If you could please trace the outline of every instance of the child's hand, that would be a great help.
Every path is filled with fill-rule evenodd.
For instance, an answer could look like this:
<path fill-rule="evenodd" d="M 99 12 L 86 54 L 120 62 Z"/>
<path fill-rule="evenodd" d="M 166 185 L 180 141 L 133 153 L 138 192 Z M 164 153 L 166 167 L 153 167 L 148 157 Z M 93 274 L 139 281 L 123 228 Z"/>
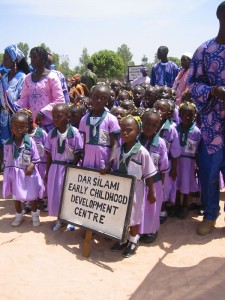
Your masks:
<path fill-rule="evenodd" d="M 99 173 L 102 175 L 104 175 L 110 172 L 111 168 L 110 167 L 106 167 L 104 168 L 99 170 Z"/>
<path fill-rule="evenodd" d="M 147 199 L 150 204 L 152 204 L 156 202 L 156 200 L 155 191 L 154 193 L 150 192 L 149 192 L 147 196 Z"/>
<path fill-rule="evenodd" d="M 25 171 L 25 175 L 28 176 L 30 176 L 32 173 L 34 169 L 34 165 L 35 166 L 32 162 L 31 164 L 29 164 Z"/>

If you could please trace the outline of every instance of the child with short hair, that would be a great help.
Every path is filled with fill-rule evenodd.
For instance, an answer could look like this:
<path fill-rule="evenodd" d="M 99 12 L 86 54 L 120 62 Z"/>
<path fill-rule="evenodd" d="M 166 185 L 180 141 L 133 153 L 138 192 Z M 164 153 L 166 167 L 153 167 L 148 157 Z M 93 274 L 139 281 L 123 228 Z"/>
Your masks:
<path fill-rule="evenodd" d="M 147 199 L 150 203 L 154 203 L 156 201 L 152 177 L 157 173 L 151 158 L 148 152 L 140 143 L 137 139 L 141 129 L 141 119 L 138 117 L 129 116 L 122 119 L 121 124 L 121 138 L 123 142 L 122 146 L 116 150 L 114 160 L 114 171 L 124 174 L 132 175 L 136 178 L 136 182 L 130 221 L 130 235 L 127 242 L 122 244 L 117 242 L 111 249 L 114 253 L 124 249 L 122 256 L 127 258 L 135 254 L 138 247 L 139 236 L 138 232 L 140 224 L 142 220 L 142 208 L 145 190 L 145 184 L 148 188 Z"/>
<path fill-rule="evenodd" d="M 46 213 L 48 211 L 47 204 L 47 187 L 45 182 L 46 166 L 47 158 L 46 153 L 44 147 L 47 137 L 47 134 L 44 129 L 43 129 L 35 124 L 33 119 L 33 115 L 31 111 L 27 109 L 20 109 L 19 112 L 24 113 L 27 115 L 28 121 L 28 133 L 30 137 L 32 137 L 36 144 L 40 158 L 40 160 L 37 164 L 37 168 L 44 183 L 44 187 L 43 200 L 44 201 L 43 205 L 43 209 Z M 26 205 L 24 209 L 26 213 L 30 211 L 29 206 L 30 205 Z M 28 203 L 25 204 L 29 204 L 29 201 Z"/>
<path fill-rule="evenodd" d="M 114 117 L 115 115 L 120 125 L 120 123 L 122 118 L 126 116 L 126 112 L 122 107 L 118 106 L 114 106 L 110 111 L 110 113 L 114 115 Z"/>
<path fill-rule="evenodd" d="M 55 128 L 50 131 L 47 138 L 45 145 L 45 149 L 47 152 L 47 166 L 46 175 L 48 198 L 48 204 L 49 216 L 58 216 L 61 196 L 62 192 L 63 182 L 67 163 L 72 163 L 76 166 L 80 159 L 83 146 L 83 143 L 79 130 L 69 124 L 69 107 L 65 104 L 58 104 L 53 107 L 52 114 L 54 124 Z M 64 225 L 58 220 L 52 225 L 52 230 L 56 231 Z"/>
<path fill-rule="evenodd" d="M 165 222 L 167 218 L 167 213 L 165 209 L 165 201 L 169 201 L 173 207 L 175 206 L 176 194 L 176 189 L 177 167 L 177 158 L 180 156 L 181 152 L 178 136 L 174 123 L 169 120 L 168 118 L 170 114 L 170 105 L 167 99 L 161 99 L 157 100 L 153 107 L 160 111 L 161 121 L 160 128 L 158 132 L 160 137 L 163 138 L 166 143 L 169 162 L 170 167 L 168 172 L 165 174 L 164 189 L 164 200 L 161 211 L 160 218 L 161 223 Z M 170 214 L 172 217 L 173 208 L 171 208 Z"/>
<path fill-rule="evenodd" d="M 120 127 L 117 118 L 105 109 L 105 107 L 108 101 L 110 96 L 110 92 L 109 88 L 105 85 L 98 85 L 93 88 L 91 95 L 92 111 L 86 114 L 81 120 L 79 128 L 80 133 L 83 134 L 84 140 L 84 152 L 83 167 L 101 169 L 103 173 L 111 168 L 112 161 L 114 154 L 114 152 L 118 145 L 117 140 L 117 136 L 120 131 Z"/>
<path fill-rule="evenodd" d="M 141 103 L 141 106 L 146 109 L 149 108 L 153 108 L 154 103 L 155 103 L 158 98 L 158 91 L 157 93 L 156 88 L 148 86 L 150 87 L 146 88 L 144 95 L 143 100 Z"/>
<path fill-rule="evenodd" d="M 190 193 L 194 193 L 199 192 L 199 187 L 197 183 L 195 175 L 196 167 L 196 158 L 199 144 L 201 140 L 201 133 L 198 127 L 194 123 L 197 111 L 194 103 L 188 102 L 184 102 L 180 105 L 180 109 L 179 113 L 181 121 L 176 127 L 179 136 L 179 140 L 181 149 L 181 155 L 178 159 L 177 168 L 177 194 L 178 208 L 176 212 L 176 216 L 180 218 L 185 218 L 188 212 L 189 200 Z"/>
<path fill-rule="evenodd" d="M 156 202 L 152 204 L 149 203 L 145 196 L 143 207 L 142 221 L 139 227 L 139 233 L 141 234 L 140 241 L 144 243 L 153 243 L 157 236 L 157 233 L 160 227 L 160 212 L 164 197 L 163 190 L 163 185 L 165 174 L 169 169 L 169 165 L 167 151 L 165 141 L 159 136 L 157 132 L 160 124 L 161 118 L 158 110 L 154 109 L 147 109 L 142 118 L 143 125 L 142 126 L 142 132 L 139 137 L 140 143 L 147 149 L 150 154 L 156 169 L 157 173 L 153 176 L 155 195 L 156 193 Z"/>
<path fill-rule="evenodd" d="M 79 125 L 82 118 L 86 113 L 86 109 L 84 105 L 71 105 L 69 108 L 69 116 L 70 124 L 78 129 L 79 129 Z"/>
<path fill-rule="evenodd" d="M 139 85 L 135 86 L 133 88 L 132 94 L 133 92 L 133 100 L 136 107 L 138 108 L 140 107 L 143 100 L 143 99 L 145 92 L 145 91 L 143 87 Z"/>
<path fill-rule="evenodd" d="M 32 222 L 35 227 L 40 225 L 39 215 L 40 211 L 37 208 L 37 200 L 39 196 L 42 197 L 43 187 L 43 183 L 42 181 L 36 165 L 40 160 L 35 142 L 27 133 L 28 129 L 28 119 L 26 115 L 18 112 L 12 116 L 11 121 L 12 136 L 7 140 L 4 146 L 4 162 L 5 166 L 3 184 L 3 197 L 5 198 L 11 195 L 13 196 L 14 204 L 16 212 L 15 220 L 10 224 L 14 227 L 20 226 L 23 220 L 23 216 L 21 202 L 29 201 L 31 205 Z"/>

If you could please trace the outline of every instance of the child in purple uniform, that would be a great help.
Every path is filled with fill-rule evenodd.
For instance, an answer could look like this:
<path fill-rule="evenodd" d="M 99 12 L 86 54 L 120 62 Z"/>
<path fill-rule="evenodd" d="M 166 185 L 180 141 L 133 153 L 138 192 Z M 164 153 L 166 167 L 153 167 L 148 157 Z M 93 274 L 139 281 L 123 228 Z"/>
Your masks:
<path fill-rule="evenodd" d="M 179 136 L 179 140 L 181 148 L 181 155 L 178 159 L 177 172 L 177 188 L 178 196 L 177 194 L 178 204 L 178 209 L 175 215 L 180 218 L 185 218 L 188 212 L 189 196 L 190 193 L 194 193 L 200 191 L 196 179 L 195 175 L 196 165 L 196 159 L 198 148 L 201 138 L 201 134 L 199 128 L 195 125 L 194 121 L 196 116 L 196 107 L 194 103 L 189 102 L 185 102 L 180 105 L 180 113 L 181 123 L 176 126 L 177 131 Z"/>
<path fill-rule="evenodd" d="M 162 137 L 166 143 L 169 162 L 170 168 L 169 172 L 165 174 L 164 189 L 164 202 L 162 206 L 160 217 L 161 224 L 167 219 L 167 213 L 165 209 L 165 202 L 168 201 L 170 202 L 172 206 L 175 206 L 176 194 L 176 188 L 177 166 L 177 159 L 181 153 L 178 136 L 175 126 L 168 118 L 170 111 L 170 105 L 167 99 L 160 99 L 162 100 L 157 100 L 153 107 L 160 111 L 161 118 L 161 122 L 159 132 L 160 137 Z M 173 209 L 172 207 L 171 213 Z"/>
<path fill-rule="evenodd" d="M 115 149 L 116 149 L 118 144 L 117 140 L 117 136 L 120 131 L 120 126 L 119 126 L 117 118 L 105 109 L 107 103 L 110 96 L 110 91 L 107 86 L 103 85 L 98 85 L 93 88 L 91 95 L 91 100 L 93 108 L 91 112 L 86 114 L 81 120 L 79 130 L 84 136 L 84 154 L 83 165 L 84 167 L 101 169 L 104 174 L 104 170 L 110 170 Z"/>
<path fill-rule="evenodd" d="M 79 133 L 78 129 L 69 125 L 69 107 L 65 104 L 58 104 L 53 107 L 52 115 L 55 128 L 50 131 L 47 138 L 45 145 L 45 149 L 47 152 L 47 163 L 46 178 L 47 182 L 48 202 L 48 208 L 50 216 L 58 216 L 61 196 L 64 177 L 67 163 L 73 163 L 75 166 L 79 162 L 83 145 L 82 139 Z M 52 227 L 52 230 L 56 231 L 64 225 L 58 220 Z"/>
<path fill-rule="evenodd" d="M 28 121 L 28 133 L 30 137 L 32 137 L 36 144 L 39 156 L 40 156 L 40 160 L 37 164 L 37 168 L 42 179 L 44 183 L 43 202 L 44 200 L 43 209 L 44 211 L 48 211 L 47 206 L 47 188 L 44 178 L 45 180 L 46 168 L 46 164 L 47 158 L 46 153 L 44 149 L 45 142 L 47 137 L 47 133 L 40 127 L 36 125 L 35 124 L 33 118 L 32 112 L 30 110 L 26 109 L 22 109 L 18 111 L 27 115 Z M 26 202 L 26 205 L 24 209 L 26 213 L 30 211 L 30 209 L 29 202 Z"/>
<path fill-rule="evenodd" d="M 35 142 L 29 136 L 27 133 L 28 129 L 28 117 L 23 113 L 15 113 L 11 119 L 11 126 L 13 135 L 8 139 L 4 146 L 4 162 L 5 164 L 3 186 L 3 197 L 5 198 L 13 194 L 13 198 L 16 212 L 15 220 L 10 224 L 14 227 L 19 227 L 23 220 L 23 216 L 21 202 L 27 201 L 31 202 L 32 216 L 32 220 L 33 226 L 40 226 L 39 213 L 37 209 L 37 198 L 42 195 L 43 184 L 36 165 L 40 160 Z"/>
<path fill-rule="evenodd" d="M 161 117 L 158 111 L 154 109 L 148 109 L 144 114 L 142 118 L 143 126 L 142 133 L 139 138 L 140 143 L 149 151 L 157 172 L 153 177 L 155 193 L 156 195 L 156 202 L 151 205 L 145 196 L 143 207 L 142 221 L 139 228 L 139 233 L 141 234 L 140 241 L 144 243 L 151 243 L 155 240 L 157 236 L 157 232 L 160 226 L 160 212 L 164 197 L 163 190 L 163 183 L 165 174 L 169 169 L 168 157 L 167 152 L 165 141 L 161 138 L 159 136 L 157 132 L 160 125 Z"/>
<path fill-rule="evenodd" d="M 137 139 L 141 129 L 141 121 L 139 117 L 127 116 L 121 120 L 121 138 L 124 144 L 116 150 L 114 161 L 114 170 L 123 174 L 133 175 L 136 179 L 136 183 L 130 222 L 130 235 L 127 243 L 117 243 L 112 247 L 112 251 L 117 252 L 125 248 L 122 256 L 127 258 L 134 254 L 138 246 L 139 236 L 138 232 L 140 224 L 142 220 L 142 208 L 145 190 L 145 183 L 148 188 L 147 199 L 150 203 L 154 203 L 156 200 L 154 190 L 152 177 L 157 173 L 151 158 L 148 152 L 140 143 Z"/>

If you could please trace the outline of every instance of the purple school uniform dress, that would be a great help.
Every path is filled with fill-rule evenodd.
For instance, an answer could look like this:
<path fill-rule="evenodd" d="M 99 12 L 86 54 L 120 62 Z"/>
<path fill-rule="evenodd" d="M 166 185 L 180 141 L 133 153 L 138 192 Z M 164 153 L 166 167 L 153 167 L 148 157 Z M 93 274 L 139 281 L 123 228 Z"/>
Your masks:
<path fill-rule="evenodd" d="M 44 148 L 45 143 L 47 138 L 47 134 L 43 129 L 38 126 L 35 128 L 35 132 L 33 134 L 29 134 L 30 137 L 32 137 L 36 144 L 38 151 L 39 157 L 40 155 L 40 160 L 37 164 L 37 168 L 44 183 L 44 187 L 45 189 L 44 191 L 43 198 L 46 198 L 47 196 L 47 186 L 45 181 L 46 167 L 46 163 L 47 159 L 46 152 Z"/>
<path fill-rule="evenodd" d="M 48 208 L 50 216 L 58 216 L 61 196 L 66 165 L 67 164 L 72 162 L 74 158 L 74 154 L 82 150 L 83 144 L 81 136 L 79 132 L 76 128 L 69 125 L 65 138 L 60 145 L 60 136 L 56 128 L 52 129 L 48 134 L 45 145 L 45 150 L 51 153 L 52 158 L 52 162 L 49 170 L 48 177 L 47 187 L 48 199 Z"/>
<path fill-rule="evenodd" d="M 120 131 L 120 127 L 118 121 L 116 117 L 110 113 L 105 110 L 103 114 L 95 125 L 91 125 L 91 120 L 92 114 L 91 112 L 85 115 L 81 120 L 79 128 L 80 133 L 85 135 L 85 152 L 84 156 L 83 165 L 85 167 L 100 169 L 105 167 L 109 159 L 111 149 L 110 142 L 110 134 L 118 134 Z"/>
<path fill-rule="evenodd" d="M 181 155 L 178 159 L 177 170 L 177 190 L 184 194 L 188 194 L 191 192 L 195 192 L 200 191 L 196 180 L 195 173 L 196 159 L 196 155 L 201 138 L 201 134 L 199 128 L 193 124 L 188 130 L 184 130 L 180 124 L 176 126 L 179 137 L 180 144 L 181 148 Z"/>
<path fill-rule="evenodd" d="M 130 221 L 130 226 L 132 226 L 140 224 L 142 220 L 142 209 L 145 191 L 145 182 L 144 180 L 155 175 L 157 172 L 154 165 L 152 160 L 147 150 L 139 143 L 138 141 L 129 153 L 129 156 L 123 156 L 124 150 L 124 146 L 122 146 L 116 150 L 115 154 L 114 163 L 114 171 L 124 174 L 132 175 L 132 176 L 136 177 L 136 181 L 134 190 L 134 194 L 133 203 Z"/>
<path fill-rule="evenodd" d="M 13 136 L 7 140 L 4 146 L 4 165 L 5 163 L 3 186 L 3 198 L 13 195 L 14 200 L 25 201 L 33 201 L 38 199 L 38 197 L 42 197 L 43 189 L 43 183 L 39 173 L 37 169 L 37 164 L 40 160 L 35 142 L 31 139 L 27 133 L 24 137 L 24 143 L 18 148 L 14 142 Z M 25 170 L 30 163 L 34 163 L 35 167 L 31 175 L 26 177 Z"/>
<path fill-rule="evenodd" d="M 147 192 L 148 188 L 146 186 L 146 192 L 144 201 L 143 206 L 142 221 L 139 228 L 139 234 L 145 234 L 152 233 L 158 230 L 160 226 L 160 217 L 159 219 L 162 204 L 164 197 L 163 186 L 160 173 L 166 173 L 169 169 L 169 165 L 166 145 L 164 139 L 160 138 L 158 134 L 155 134 L 153 138 L 146 141 L 140 137 L 140 141 L 143 146 L 149 151 L 157 172 L 153 177 L 155 193 L 156 195 L 156 201 L 154 204 L 150 204 L 147 199 Z"/>
<path fill-rule="evenodd" d="M 181 148 L 179 142 L 178 134 L 176 129 L 174 123 L 171 123 L 171 121 L 167 120 L 163 125 L 159 132 L 160 137 L 162 137 L 166 143 L 167 150 L 169 161 L 169 170 L 171 167 L 171 158 L 178 158 L 181 154 Z M 168 171 L 165 175 L 164 184 L 164 201 L 168 201 L 168 199 L 171 203 L 175 203 L 176 195 L 176 180 L 171 180 L 173 179 L 169 176 L 169 172 Z"/>

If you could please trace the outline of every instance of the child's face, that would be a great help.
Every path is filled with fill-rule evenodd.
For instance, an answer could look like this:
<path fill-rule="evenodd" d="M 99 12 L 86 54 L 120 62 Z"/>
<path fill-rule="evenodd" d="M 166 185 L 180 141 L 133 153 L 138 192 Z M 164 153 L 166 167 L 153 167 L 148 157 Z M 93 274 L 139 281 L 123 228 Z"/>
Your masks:
<path fill-rule="evenodd" d="M 131 112 L 133 110 L 134 106 L 134 105 L 133 101 L 127 100 L 123 101 L 122 101 L 120 105 L 127 113 L 127 114 Z"/>
<path fill-rule="evenodd" d="M 114 102 L 115 100 L 115 92 L 112 90 L 110 90 L 110 102 Z"/>
<path fill-rule="evenodd" d="M 28 122 L 26 118 L 21 116 L 17 119 L 13 120 L 13 121 L 11 125 L 12 133 L 18 138 L 23 138 L 23 137 L 28 130 Z"/>
<path fill-rule="evenodd" d="M 128 100 L 128 94 L 125 92 L 120 92 L 118 96 L 117 100 L 119 104 L 120 106 L 122 102 L 126 100 Z"/>
<path fill-rule="evenodd" d="M 182 125 L 186 126 L 190 126 L 193 122 L 195 118 L 195 114 L 196 114 L 194 107 L 190 106 L 186 106 L 186 104 L 184 108 L 183 106 L 180 112 L 180 116 Z"/>
<path fill-rule="evenodd" d="M 111 84 L 111 88 L 115 93 L 119 91 L 121 86 L 120 82 L 118 81 L 113 81 Z"/>
<path fill-rule="evenodd" d="M 73 108 L 73 106 L 70 110 L 69 117 L 71 125 L 75 127 L 78 127 L 81 119 L 83 116 L 81 111 L 78 111 L 76 107 Z"/>
<path fill-rule="evenodd" d="M 123 120 L 120 125 L 121 129 L 121 133 L 120 131 L 122 141 L 125 143 L 127 143 L 134 142 L 136 139 L 139 133 L 138 125 L 137 125 L 136 121 L 131 118 L 130 118 Z"/>
<path fill-rule="evenodd" d="M 55 127 L 59 129 L 66 127 L 66 126 L 68 123 L 68 116 L 66 112 L 65 112 L 63 108 L 56 108 L 54 107 L 52 112 L 53 122 Z"/>
<path fill-rule="evenodd" d="M 33 119 L 29 116 L 28 119 L 28 133 L 31 133 L 34 127 L 33 123 Z"/>
<path fill-rule="evenodd" d="M 144 94 L 142 89 L 140 88 L 135 88 L 133 91 L 134 100 L 141 100 L 142 99 Z"/>
<path fill-rule="evenodd" d="M 146 91 L 144 97 L 143 102 L 144 108 L 152 108 L 156 100 L 156 94 L 155 96 L 154 92 L 150 91 Z"/>
<path fill-rule="evenodd" d="M 154 108 L 156 108 L 159 112 L 161 116 L 162 120 L 163 121 L 164 121 L 168 118 L 170 110 L 170 108 L 169 103 L 168 103 L 164 101 L 158 101 L 154 104 Z"/>
<path fill-rule="evenodd" d="M 108 101 L 110 97 L 108 90 L 103 86 L 97 86 L 94 90 L 91 97 L 91 102 L 93 109 L 94 110 L 98 111 L 104 109 L 105 106 L 107 106 Z"/>
<path fill-rule="evenodd" d="M 40 55 L 35 51 L 31 51 L 30 54 L 31 63 L 32 67 L 36 68 L 37 67 L 41 65 L 43 65 L 43 61 Z"/>
<path fill-rule="evenodd" d="M 117 119 L 119 123 L 119 125 L 121 120 L 124 116 L 125 117 L 126 114 L 123 108 L 122 107 L 118 107 L 114 109 L 111 113 L 115 116 L 116 116 Z"/>
<path fill-rule="evenodd" d="M 155 114 L 151 113 L 153 114 L 148 114 L 144 115 L 142 122 L 142 127 L 143 133 L 146 138 L 150 138 L 158 131 L 160 124 L 160 120 L 161 120 L 158 114 Z"/>

